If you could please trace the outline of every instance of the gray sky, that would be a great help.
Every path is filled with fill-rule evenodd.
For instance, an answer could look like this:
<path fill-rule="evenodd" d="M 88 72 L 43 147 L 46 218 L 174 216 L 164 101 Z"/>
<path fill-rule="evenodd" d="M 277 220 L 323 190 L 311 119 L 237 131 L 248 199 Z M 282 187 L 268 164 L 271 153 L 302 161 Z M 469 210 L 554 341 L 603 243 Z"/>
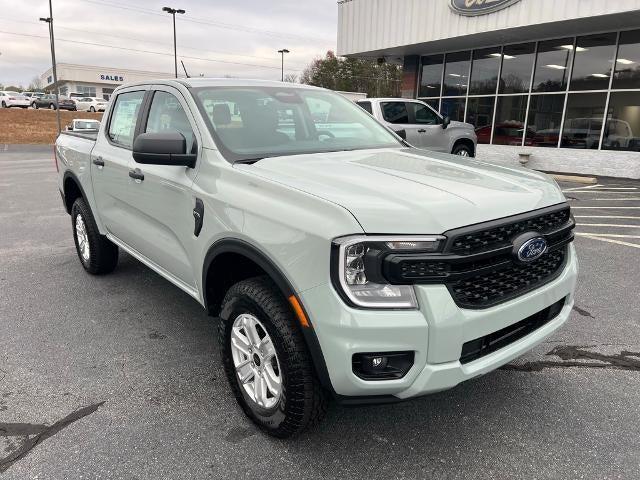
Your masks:
<path fill-rule="evenodd" d="M 173 46 L 171 16 L 161 11 L 163 5 L 186 10 L 186 15 L 176 15 L 179 60 L 183 59 L 190 75 L 221 76 L 225 75 L 256 78 L 280 79 L 280 56 L 276 51 L 285 47 L 292 52 L 285 57 L 285 72 L 297 74 L 315 57 L 322 56 L 329 49 L 336 50 L 337 6 L 335 0 L 297 1 L 293 0 L 139 0 L 53 0 L 57 62 L 93 65 L 115 68 L 129 68 L 171 73 L 173 69 Z M 37 19 L 48 16 L 48 0 L 0 0 L 0 83 L 27 85 L 33 77 L 42 74 L 51 64 L 47 25 Z M 119 49 L 74 42 L 82 42 L 120 47 Z M 146 50 L 146 54 L 131 50 Z"/>

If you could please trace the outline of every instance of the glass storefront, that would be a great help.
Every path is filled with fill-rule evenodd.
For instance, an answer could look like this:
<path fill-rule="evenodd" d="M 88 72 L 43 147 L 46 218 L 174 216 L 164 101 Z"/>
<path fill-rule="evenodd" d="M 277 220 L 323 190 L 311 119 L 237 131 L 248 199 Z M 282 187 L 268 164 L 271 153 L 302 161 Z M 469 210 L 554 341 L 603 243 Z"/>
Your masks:
<path fill-rule="evenodd" d="M 431 55 L 422 57 L 418 96 L 452 120 L 465 121 L 475 126 L 479 143 L 488 144 L 640 151 L 640 30 L 635 30 L 555 39 Z"/>

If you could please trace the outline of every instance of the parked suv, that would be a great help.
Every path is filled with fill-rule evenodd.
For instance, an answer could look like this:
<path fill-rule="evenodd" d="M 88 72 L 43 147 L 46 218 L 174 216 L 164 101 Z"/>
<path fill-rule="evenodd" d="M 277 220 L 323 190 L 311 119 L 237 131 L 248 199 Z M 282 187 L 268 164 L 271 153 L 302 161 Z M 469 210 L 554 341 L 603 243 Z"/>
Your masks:
<path fill-rule="evenodd" d="M 98 133 L 63 132 L 57 139 L 55 152 L 62 200 L 71 217 L 73 235 L 80 263 L 89 274 L 107 274 L 115 269 L 122 249 L 197 300 L 217 321 L 222 364 L 232 390 L 243 410 L 258 426 L 273 436 L 288 437 L 323 417 L 330 397 L 346 403 L 395 401 L 444 390 L 503 365 L 542 342 L 566 321 L 573 306 L 577 267 L 569 206 L 557 184 L 545 174 L 414 148 L 340 94 L 314 87 L 253 80 L 192 78 L 139 83 L 116 88 Z"/>
<path fill-rule="evenodd" d="M 471 157 L 475 156 L 477 140 L 473 125 L 466 123 L 450 121 L 448 117 L 443 117 L 427 104 L 418 100 L 411 100 L 399 98 L 371 98 L 364 100 L 357 100 L 357 104 L 375 117 L 379 121 L 398 133 L 412 146 L 442 152 Z"/>
<path fill-rule="evenodd" d="M 34 108 L 38 109 L 41 108 L 48 108 L 52 110 L 58 109 L 58 104 L 56 100 L 56 96 L 53 94 L 46 94 L 36 99 L 33 102 Z M 59 96 L 59 106 L 60 110 L 67 110 L 74 111 L 77 109 L 75 100 L 69 98 L 64 96 Z"/>

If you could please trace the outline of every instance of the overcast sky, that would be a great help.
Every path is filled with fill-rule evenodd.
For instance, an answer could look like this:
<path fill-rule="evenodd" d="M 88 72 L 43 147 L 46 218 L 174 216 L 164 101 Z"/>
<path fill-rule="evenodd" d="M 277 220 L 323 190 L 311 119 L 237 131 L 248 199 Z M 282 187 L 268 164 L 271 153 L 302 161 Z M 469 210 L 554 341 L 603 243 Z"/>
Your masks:
<path fill-rule="evenodd" d="M 299 74 L 310 61 L 336 46 L 337 12 L 336 0 L 316 0 L 312 2 L 296 0 L 140 0 L 133 2 L 122 0 L 53 0 L 57 62 L 103 66 L 115 69 L 126 68 L 172 73 L 173 69 L 173 46 L 171 16 L 161 11 L 163 5 L 186 10 L 186 15 L 176 15 L 179 60 L 183 60 L 190 75 L 249 77 L 253 78 L 280 79 L 280 56 L 276 51 L 285 47 L 292 52 L 285 57 L 285 73 Z M 27 85 L 33 77 L 38 76 L 51 66 L 48 31 L 45 23 L 37 21 L 39 17 L 48 17 L 48 0 L 0 0 L 0 83 Z M 85 43 L 100 44 L 109 46 L 89 45 Z"/>

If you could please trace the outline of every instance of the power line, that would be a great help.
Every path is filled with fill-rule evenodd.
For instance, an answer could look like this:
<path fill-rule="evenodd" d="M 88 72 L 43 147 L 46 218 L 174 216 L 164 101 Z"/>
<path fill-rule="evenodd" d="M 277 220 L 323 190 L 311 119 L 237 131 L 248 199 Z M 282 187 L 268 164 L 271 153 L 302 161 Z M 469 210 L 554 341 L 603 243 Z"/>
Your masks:
<path fill-rule="evenodd" d="M 180 48 L 200 52 L 242 57 L 272 61 L 277 61 L 277 58 L 257 56 L 227 52 L 207 50 L 186 46 L 180 45 Z M 61 26 L 56 23 L 56 29 L 60 29 L 106 37 L 113 38 L 113 35 L 100 33 L 87 30 Z M 166 46 L 172 46 L 172 44 L 150 40 L 138 37 L 134 37 L 118 35 L 119 39 L 133 40 L 151 44 Z M 40 23 L 29 21 L 16 19 L 0 18 L 0 20 L 4 20 L 12 22 L 17 22 L 36 25 Z M 292 65 L 304 68 L 307 66 L 292 62 Z"/>
<path fill-rule="evenodd" d="M 100 43 L 90 42 L 60 38 L 56 40 L 59 41 L 84 45 L 101 47 L 127 51 L 141 53 L 168 56 L 173 56 L 173 53 L 162 52 L 109 45 Z M 201 57 L 187 56 L 182 55 L 180 58 L 228 64 L 235 65 L 280 70 L 280 66 L 273 66 L 236 62 Z M 21 36 L 46 39 L 47 37 L 39 35 L 19 33 L 0 30 L 0 33 Z M 299 70 L 291 69 L 291 71 L 302 72 Z"/>
<path fill-rule="evenodd" d="M 210 19 L 203 19 L 199 20 L 191 17 L 180 18 L 181 21 L 210 25 L 215 27 L 240 31 L 251 33 L 257 33 L 277 37 L 304 40 L 319 41 L 323 42 L 327 40 L 316 37 L 312 37 L 285 33 L 249 27 L 243 25 L 223 23 Z M 151 15 L 164 16 L 153 10 L 141 7 L 134 6 L 103 0 L 80 0 L 82 1 L 99 5 L 128 10 Z"/>

